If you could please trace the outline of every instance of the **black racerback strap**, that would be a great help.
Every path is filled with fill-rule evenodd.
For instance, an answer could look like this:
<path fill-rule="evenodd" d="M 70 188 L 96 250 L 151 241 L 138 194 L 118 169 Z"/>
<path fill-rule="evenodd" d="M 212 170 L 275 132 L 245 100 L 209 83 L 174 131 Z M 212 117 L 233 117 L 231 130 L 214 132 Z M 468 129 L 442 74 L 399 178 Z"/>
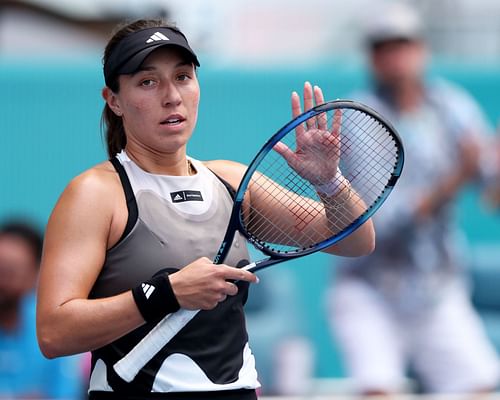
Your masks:
<path fill-rule="evenodd" d="M 234 201 L 236 194 L 236 190 L 225 180 L 213 171 L 210 169 L 211 172 L 221 181 L 228 191 L 230 195 L 233 200 Z"/>
<path fill-rule="evenodd" d="M 136 223 L 138 218 L 138 209 L 134 193 L 132 188 L 128 177 L 124 168 L 117 158 L 115 157 L 109 160 L 114 167 L 118 174 L 124 191 L 128 212 L 128 217 L 125 229 L 117 244 L 121 242 L 132 230 Z"/>

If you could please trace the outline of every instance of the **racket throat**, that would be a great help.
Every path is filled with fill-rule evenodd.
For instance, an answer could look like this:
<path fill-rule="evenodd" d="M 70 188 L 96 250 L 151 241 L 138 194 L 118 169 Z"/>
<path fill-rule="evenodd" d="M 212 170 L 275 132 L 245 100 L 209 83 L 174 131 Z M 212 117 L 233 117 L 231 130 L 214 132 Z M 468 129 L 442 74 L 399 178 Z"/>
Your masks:
<path fill-rule="evenodd" d="M 251 272 L 255 271 L 257 266 L 258 266 L 258 263 L 254 262 L 251 263 L 246 265 L 247 266 L 242 267 L 243 270 L 246 270 Z"/>
<path fill-rule="evenodd" d="M 285 261 L 288 259 L 286 258 L 271 257 L 253 262 L 241 268 L 243 268 L 243 269 L 251 272 L 255 272 L 260 270 L 271 266 Z"/>
<path fill-rule="evenodd" d="M 227 255 L 229 251 L 230 247 L 227 240 L 224 240 L 224 241 L 221 245 L 218 252 L 213 261 L 214 264 L 220 264 L 223 262 Z"/>

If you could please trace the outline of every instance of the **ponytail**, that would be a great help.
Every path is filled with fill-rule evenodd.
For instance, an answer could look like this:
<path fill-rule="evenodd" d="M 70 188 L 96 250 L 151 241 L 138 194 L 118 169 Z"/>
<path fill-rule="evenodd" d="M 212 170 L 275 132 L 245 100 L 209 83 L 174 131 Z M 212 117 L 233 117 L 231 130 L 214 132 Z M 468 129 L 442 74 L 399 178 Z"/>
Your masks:
<path fill-rule="evenodd" d="M 105 104 L 101 119 L 101 128 L 104 132 L 106 142 L 106 146 L 108 157 L 111 158 L 122 151 L 126 145 L 126 137 L 124 128 L 122 118 L 116 115 L 111 109 L 108 104 Z"/>

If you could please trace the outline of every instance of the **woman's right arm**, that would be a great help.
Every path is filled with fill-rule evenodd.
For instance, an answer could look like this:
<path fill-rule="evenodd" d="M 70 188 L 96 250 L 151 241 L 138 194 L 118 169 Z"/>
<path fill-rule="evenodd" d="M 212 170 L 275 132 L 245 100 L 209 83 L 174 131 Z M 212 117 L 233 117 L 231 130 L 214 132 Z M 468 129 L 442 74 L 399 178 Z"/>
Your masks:
<path fill-rule="evenodd" d="M 96 167 L 74 179 L 64 191 L 54 209 L 47 226 L 39 281 L 37 309 L 37 332 L 40 348 L 44 355 L 49 358 L 89 351 L 107 344 L 145 323 L 129 291 L 112 297 L 91 300 L 87 297 L 102 267 L 109 239 L 112 234 L 113 218 L 117 218 L 116 204 L 123 204 L 123 193 L 118 190 L 109 190 L 117 186 L 116 174 L 105 167 Z"/>

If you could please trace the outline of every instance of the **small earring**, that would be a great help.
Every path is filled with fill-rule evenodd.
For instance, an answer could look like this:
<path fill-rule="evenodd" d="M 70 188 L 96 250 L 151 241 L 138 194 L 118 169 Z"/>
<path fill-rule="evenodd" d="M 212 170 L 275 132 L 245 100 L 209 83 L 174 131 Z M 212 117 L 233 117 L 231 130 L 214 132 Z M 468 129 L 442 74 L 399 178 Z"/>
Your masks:
<path fill-rule="evenodd" d="M 116 111 L 116 115 L 120 117 L 122 116 L 122 112 L 120 111 Z"/>

